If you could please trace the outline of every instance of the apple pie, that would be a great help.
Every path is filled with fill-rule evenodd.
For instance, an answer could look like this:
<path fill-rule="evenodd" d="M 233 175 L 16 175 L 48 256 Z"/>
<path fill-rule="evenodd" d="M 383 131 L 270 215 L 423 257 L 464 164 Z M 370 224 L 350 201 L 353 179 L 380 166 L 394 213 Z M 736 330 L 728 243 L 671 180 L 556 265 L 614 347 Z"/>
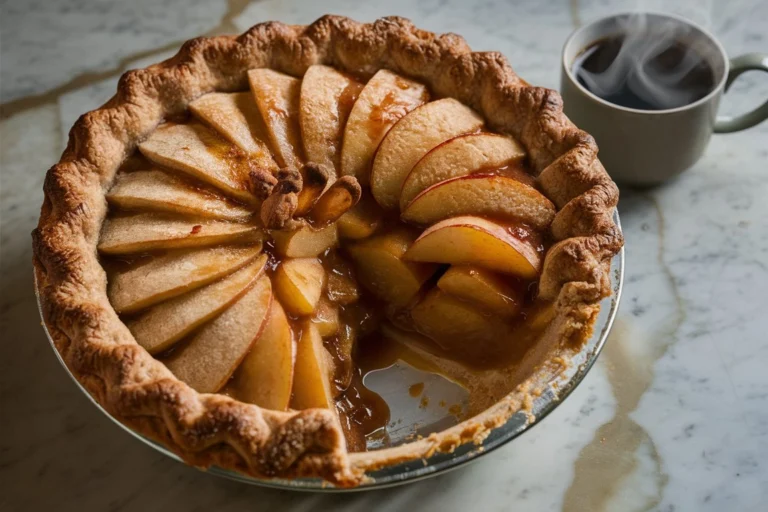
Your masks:
<path fill-rule="evenodd" d="M 241 35 L 190 40 L 173 59 L 123 75 L 111 101 L 77 120 L 61 161 L 47 173 L 40 224 L 33 234 L 36 278 L 46 326 L 70 371 L 111 415 L 199 467 L 217 466 L 264 478 L 319 477 L 339 486 L 358 485 L 370 470 L 478 441 L 528 403 L 536 374 L 561 369 L 590 333 L 602 299 L 610 294 L 609 264 L 624 242 L 612 216 L 619 192 L 598 161 L 595 141 L 565 118 L 558 93 L 523 82 L 498 53 L 472 53 L 460 36 L 422 31 L 403 18 L 385 18 L 368 25 L 329 15 L 306 27 L 264 22 Z M 404 445 L 366 452 L 368 438 L 388 424 L 386 402 L 362 384 L 365 373 L 399 358 L 461 383 L 470 391 L 471 409 L 456 427 Z"/>

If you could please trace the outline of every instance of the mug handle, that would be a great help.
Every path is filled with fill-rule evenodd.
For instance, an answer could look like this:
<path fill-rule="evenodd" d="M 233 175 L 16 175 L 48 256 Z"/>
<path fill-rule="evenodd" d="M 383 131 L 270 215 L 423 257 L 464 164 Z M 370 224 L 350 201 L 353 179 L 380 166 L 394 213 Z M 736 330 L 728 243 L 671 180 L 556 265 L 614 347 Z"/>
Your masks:
<path fill-rule="evenodd" d="M 768 119 L 768 100 L 758 107 L 746 113 L 735 117 L 725 116 L 718 116 L 715 122 L 714 129 L 714 133 L 729 133 L 743 130 L 756 125 L 764 120 Z M 743 73 L 750 70 L 760 70 L 768 72 L 768 54 L 750 53 L 731 59 L 730 64 L 730 69 L 725 86 L 725 91 L 727 92 L 734 80 Z"/>

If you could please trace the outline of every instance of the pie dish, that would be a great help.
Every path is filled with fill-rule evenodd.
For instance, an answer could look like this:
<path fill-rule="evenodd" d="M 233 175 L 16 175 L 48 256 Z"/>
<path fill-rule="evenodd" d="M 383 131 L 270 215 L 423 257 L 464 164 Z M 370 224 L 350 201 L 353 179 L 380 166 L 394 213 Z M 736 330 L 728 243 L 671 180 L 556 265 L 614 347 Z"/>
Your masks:
<path fill-rule="evenodd" d="M 591 332 L 602 299 L 611 294 L 609 266 L 624 242 L 612 216 L 619 192 L 601 166 L 593 138 L 569 123 L 557 92 L 531 86 L 518 77 L 499 53 L 472 53 L 460 36 L 426 33 L 402 18 L 385 18 L 368 25 L 329 15 L 308 26 L 263 23 L 240 35 L 190 40 L 172 60 L 123 75 L 115 98 L 76 122 L 61 161 L 48 172 L 39 227 L 33 233 L 36 280 L 46 327 L 69 370 L 105 410 L 135 431 L 159 442 L 191 464 L 202 467 L 217 466 L 262 478 L 320 477 L 338 486 L 358 486 L 368 471 L 481 440 L 539 393 L 536 375 L 565 368 Z M 386 408 L 361 382 L 366 370 L 396 357 L 442 374 L 470 390 L 470 403 L 458 426 L 394 448 L 365 452 L 367 437 L 383 430 Z"/>

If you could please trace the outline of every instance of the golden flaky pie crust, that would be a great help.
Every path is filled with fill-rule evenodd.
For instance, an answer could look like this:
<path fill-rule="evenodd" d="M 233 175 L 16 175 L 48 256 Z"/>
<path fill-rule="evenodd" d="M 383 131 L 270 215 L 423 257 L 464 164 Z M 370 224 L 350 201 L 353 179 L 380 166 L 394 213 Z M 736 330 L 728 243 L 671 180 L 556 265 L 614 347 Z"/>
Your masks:
<path fill-rule="evenodd" d="M 566 347 L 573 338 L 589 335 L 600 300 L 610 294 L 609 263 L 622 245 L 622 235 L 611 218 L 619 193 L 597 158 L 597 147 L 592 137 L 574 126 L 563 113 L 561 97 L 553 90 L 530 86 L 515 74 L 501 53 L 473 53 L 462 38 L 453 34 L 438 35 L 415 28 L 408 20 L 391 16 L 366 25 L 342 17 L 326 16 L 305 27 L 272 22 L 257 25 L 241 35 L 194 39 L 185 43 L 176 56 L 159 64 L 123 74 L 116 95 L 102 107 L 82 116 L 72 129 L 61 161 L 49 170 L 44 184 L 45 198 L 38 227 L 33 233 L 34 263 L 45 324 L 71 373 L 111 415 L 141 434 L 164 444 L 192 465 L 204 467 L 215 465 L 260 477 L 319 476 L 341 487 L 364 482 L 365 471 L 451 449 L 465 442 L 478 441 L 530 401 L 531 386 L 563 361 L 558 356 L 537 367 L 533 377 L 484 413 L 447 430 L 408 444 L 375 452 L 347 454 L 341 432 L 329 410 L 274 412 L 215 394 L 197 394 L 137 344 L 106 298 L 106 275 L 99 262 L 96 248 L 107 207 L 105 196 L 121 164 L 152 131 L 168 117 L 184 112 L 191 101 L 210 91 L 247 91 L 247 70 L 264 66 L 299 77 L 313 64 L 326 64 L 367 79 L 383 67 L 425 83 L 437 97 L 453 97 L 482 113 L 492 130 L 511 134 L 526 147 L 539 187 L 559 209 L 550 230 L 555 243 L 547 253 L 540 282 L 540 295 L 556 300 L 556 316 L 541 339 L 542 346 Z"/>

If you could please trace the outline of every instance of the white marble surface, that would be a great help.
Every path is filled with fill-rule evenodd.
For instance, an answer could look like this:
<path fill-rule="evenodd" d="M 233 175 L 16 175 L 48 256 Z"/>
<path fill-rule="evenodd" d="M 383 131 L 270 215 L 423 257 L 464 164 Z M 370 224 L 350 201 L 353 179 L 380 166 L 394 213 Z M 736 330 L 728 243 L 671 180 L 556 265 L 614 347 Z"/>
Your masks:
<path fill-rule="evenodd" d="M 326 496 L 272 491 L 224 481 L 173 462 L 135 441 L 99 413 L 69 380 L 56 361 L 41 330 L 32 291 L 30 233 L 37 221 L 44 172 L 59 156 L 69 127 L 79 114 L 102 103 L 112 94 L 119 72 L 164 58 L 181 41 L 197 34 L 242 30 L 257 22 L 274 19 L 303 24 L 329 11 L 367 21 L 388 13 L 411 17 L 421 28 L 462 33 L 475 49 L 503 51 L 523 78 L 539 85 L 557 87 L 560 46 L 575 25 L 606 13 L 639 8 L 669 11 L 671 2 L 607 0 L 466 2 L 461 0 L 366 2 L 359 0 L 218 1 L 144 0 L 135 2 L 6 0 L 0 4 L 0 95 L 2 102 L 0 181 L 0 280 L 0 510 L 313 510 L 394 510 L 739 511 L 765 510 L 768 499 L 768 209 L 768 123 L 738 134 L 714 137 L 704 158 L 681 178 L 661 188 L 645 191 L 622 190 L 620 210 L 627 240 L 627 277 L 624 299 L 615 331 L 598 363 L 577 391 L 540 425 L 517 440 L 463 469 L 402 488 L 343 496 Z M 673 8 L 712 29 L 732 55 L 750 51 L 768 51 L 768 4 L 760 0 L 721 2 L 687 0 Z M 737 82 L 722 104 L 729 113 L 743 111 L 768 97 L 768 76 L 750 72 Z"/>

